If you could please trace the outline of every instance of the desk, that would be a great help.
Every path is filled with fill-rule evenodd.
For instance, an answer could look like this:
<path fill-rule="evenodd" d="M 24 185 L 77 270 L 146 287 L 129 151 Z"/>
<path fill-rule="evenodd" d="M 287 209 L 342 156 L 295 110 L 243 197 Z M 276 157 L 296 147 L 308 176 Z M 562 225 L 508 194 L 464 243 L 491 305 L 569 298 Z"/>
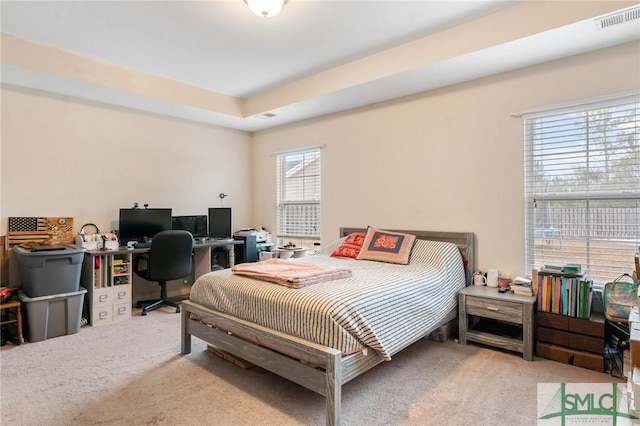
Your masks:
<path fill-rule="evenodd" d="M 225 248 L 227 252 L 229 261 L 229 267 L 234 267 L 235 255 L 234 249 L 235 245 L 240 245 L 245 243 L 240 240 L 231 240 L 227 239 L 223 240 L 211 239 L 198 239 L 194 245 L 194 253 L 192 270 L 194 277 L 194 281 L 204 274 L 211 272 L 212 257 L 211 256 L 211 250 L 215 248 Z"/>
<path fill-rule="evenodd" d="M 130 319 L 133 299 L 133 290 L 132 286 L 133 278 L 133 256 L 147 254 L 151 248 L 127 249 L 125 246 L 115 250 L 86 250 L 82 266 L 81 283 L 87 290 L 85 301 L 84 316 L 92 326 L 117 322 Z M 194 254 L 192 267 L 193 281 L 211 271 L 211 249 L 216 248 L 225 248 L 228 253 L 230 266 L 234 265 L 234 246 L 244 242 L 235 240 L 198 239 L 194 244 L 193 249 Z"/>

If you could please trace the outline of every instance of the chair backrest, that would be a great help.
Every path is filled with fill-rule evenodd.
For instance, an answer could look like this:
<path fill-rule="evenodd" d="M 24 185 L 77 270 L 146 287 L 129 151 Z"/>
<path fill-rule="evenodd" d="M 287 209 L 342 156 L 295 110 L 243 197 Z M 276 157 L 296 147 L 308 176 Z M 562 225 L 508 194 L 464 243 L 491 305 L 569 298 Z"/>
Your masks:
<path fill-rule="evenodd" d="M 192 266 L 192 252 L 194 243 L 192 234 L 187 231 L 181 230 L 169 230 L 159 232 L 153 237 L 150 249 L 147 268 L 148 270 L 148 279 L 154 281 L 167 281 L 182 278 L 186 276 L 190 273 Z"/>

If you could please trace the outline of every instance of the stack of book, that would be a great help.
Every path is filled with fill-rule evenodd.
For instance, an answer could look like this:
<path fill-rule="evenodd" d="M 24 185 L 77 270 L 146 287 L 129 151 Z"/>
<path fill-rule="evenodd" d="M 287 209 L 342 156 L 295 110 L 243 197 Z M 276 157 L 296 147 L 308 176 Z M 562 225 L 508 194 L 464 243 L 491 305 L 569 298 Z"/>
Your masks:
<path fill-rule="evenodd" d="M 561 274 L 562 272 L 563 265 L 562 264 L 550 263 L 545 263 L 539 270 L 539 272 L 544 273 L 550 273 Z"/>
<path fill-rule="evenodd" d="M 540 268 L 539 272 L 545 273 L 556 274 L 581 275 L 581 265 L 576 263 L 556 264 L 558 263 L 546 263 Z"/>
<path fill-rule="evenodd" d="M 581 273 L 581 264 L 569 263 L 568 264 L 564 264 L 562 267 L 562 272 L 563 274 L 567 274 L 580 275 Z"/>
<path fill-rule="evenodd" d="M 554 313 L 586 319 L 590 318 L 591 310 L 593 281 L 580 275 L 581 268 L 579 264 L 555 265 L 546 264 L 541 268 L 532 270 L 532 277 L 535 282 L 538 311 Z"/>
<path fill-rule="evenodd" d="M 520 277 L 516 277 L 509 286 L 509 290 L 513 293 L 517 295 L 528 296 L 533 296 L 534 292 L 532 288 L 532 281 L 526 278 Z"/>

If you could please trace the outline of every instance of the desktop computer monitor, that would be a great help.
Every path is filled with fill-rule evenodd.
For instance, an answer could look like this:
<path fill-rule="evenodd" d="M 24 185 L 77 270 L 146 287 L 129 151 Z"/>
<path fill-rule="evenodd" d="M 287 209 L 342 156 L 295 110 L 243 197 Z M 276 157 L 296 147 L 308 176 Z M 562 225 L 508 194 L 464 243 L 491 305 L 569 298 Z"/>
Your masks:
<path fill-rule="evenodd" d="M 189 215 L 185 216 L 172 216 L 172 229 L 177 230 L 184 230 L 188 231 L 192 234 L 194 238 L 200 238 L 208 236 L 208 230 L 207 215 Z"/>
<path fill-rule="evenodd" d="M 153 237 L 159 232 L 172 229 L 172 208 L 145 208 L 143 209 L 135 208 L 129 209 L 120 209 L 119 220 L 119 231 L 120 245 L 123 246 L 132 241 L 140 242 Z"/>
<path fill-rule="evenodd" d="M 232 238 L 232 213 L 231 208 L 209 208 L 208 212 L 209 232 L 209 238 Z"/>

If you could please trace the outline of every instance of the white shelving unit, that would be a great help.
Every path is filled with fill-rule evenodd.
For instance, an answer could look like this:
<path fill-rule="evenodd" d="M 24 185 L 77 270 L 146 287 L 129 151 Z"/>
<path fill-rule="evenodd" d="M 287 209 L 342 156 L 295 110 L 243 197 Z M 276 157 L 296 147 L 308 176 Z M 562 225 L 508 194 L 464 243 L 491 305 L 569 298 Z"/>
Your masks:
<path fill-rule="evenodd" d="M 132 253 L 125 251 L 87 251 L 82 271 L 82 285 L 87 289 L 86 304 L 88 309 L 87 318 L 92 326 L 97 326 L 109 324 L 130 319 L 131 314 L 132 300 Z"/>

